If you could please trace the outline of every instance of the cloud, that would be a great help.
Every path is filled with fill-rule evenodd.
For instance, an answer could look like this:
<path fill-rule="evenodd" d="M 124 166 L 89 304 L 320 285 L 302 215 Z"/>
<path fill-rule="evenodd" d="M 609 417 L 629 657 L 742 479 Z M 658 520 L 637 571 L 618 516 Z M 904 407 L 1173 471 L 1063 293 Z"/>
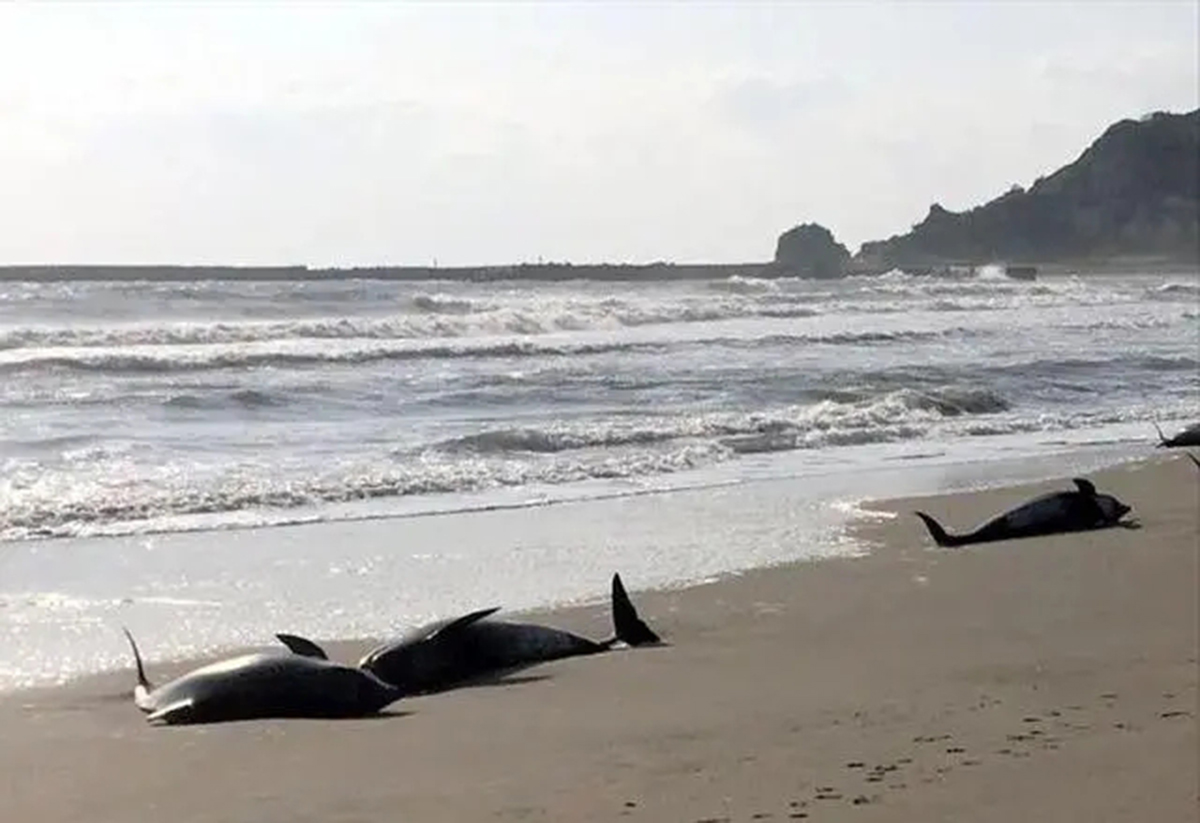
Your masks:
<path fill-rule="evenodd" d="M 545 256 L 563 259 L 753 259 L 770 254 L 776 233 L 797 222 L 816 219 L 850 245 L 903 229 L 922 217 L 931 201 L 967 207 L 1069 161 L 1112 120 L 1158 109 L 1196 106 L 1195 9 L 1094 4 L 1084 9 L 1057 4 L 728 4 L 670 4 L 312 4 L 296 10 L 273 4 L 55 7 L 0 3 L 0 176 L 7 184 L 0 196 L 0 259 L 187 260 L 258 262 L 489 262 Z"/>

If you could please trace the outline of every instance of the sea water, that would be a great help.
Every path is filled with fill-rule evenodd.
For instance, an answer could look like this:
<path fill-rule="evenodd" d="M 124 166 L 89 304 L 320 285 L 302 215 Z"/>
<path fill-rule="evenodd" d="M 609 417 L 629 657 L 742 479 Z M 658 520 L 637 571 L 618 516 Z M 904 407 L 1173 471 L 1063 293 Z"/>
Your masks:
<path fill-rule="evenodd" d="M 632 587 L 673 585 L 754 566 L 859 551 L 842 533 L 857 500 L 1086 471 L 1150 449 L 1155 420 L 1170 432 L 1200 417 L 1200 279 L 1149 272 L 1015 281 L 1000 276 L 918 277 L 897 273 L 836 281 L 729 279 L 664 282 L 389 282 L 385 281 L 0 283 L 0 688 L 46 682 L 127 663 L 117 625 L 130 623 L 154 656 L 177 656 L 269 639 L 276 630 L 331 637 L 389 633 L 417 621 L 491 603 L 522 608 L 596 597 L 617 569 Z"/>

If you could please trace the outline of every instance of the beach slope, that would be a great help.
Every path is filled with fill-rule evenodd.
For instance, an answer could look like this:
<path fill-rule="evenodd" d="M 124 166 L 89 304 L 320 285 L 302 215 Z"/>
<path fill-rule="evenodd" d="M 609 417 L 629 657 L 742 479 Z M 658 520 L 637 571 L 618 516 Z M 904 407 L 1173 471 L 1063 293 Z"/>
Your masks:
<path fill-rule="evenodd" d="M 858 821 L 1189 821 L 1197 812 L 1197 549 L 1200 471 L 1180 453 L 1092 475 L 1098 486 L 1132 504 L 1144 527 L 935 550 L 907 500 L 888 501 L 859 533 L 873 547 L 869 556 L 760 570 L 690 589 L 632 594 L 643 615 L 671 645 L 567 660 L 525 671 L 508 682 L 404 701 L 378 719 L 347 721 L 263 721 L 190 728 L 150 728 L 129 700 L 132 672 L 0 698 L 0 805 L 4 819 L 64 823 L 110 821 L 631 821 L 853 820 Z M 1065 486 L 1062 482 L 919 500 L 919 506 L 953 528 L 965 528 L 1034 492 Z M 536 615 L 539 619 L 598 637 L 609 631 L 606 606 Z M 366 642 L 331 645 L 343 660 L 362 651 Z M 159 678 L 181 667 L 151 666 Z"/>

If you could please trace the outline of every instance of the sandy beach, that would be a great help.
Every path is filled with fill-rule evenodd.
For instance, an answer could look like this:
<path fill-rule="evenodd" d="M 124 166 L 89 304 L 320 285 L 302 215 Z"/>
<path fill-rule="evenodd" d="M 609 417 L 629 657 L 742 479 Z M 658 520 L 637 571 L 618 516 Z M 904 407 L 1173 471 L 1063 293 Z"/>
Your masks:
<path fill-rule="evenodd" d="M 528 820 L 733 821 L 801 819 L 815 821 L 1190 821 L 1197 812 L 1197 570 L 1200 472 L 1179 452 L 1093 474 L 1096 485 L 1132 504 L 1143 526 L 937 551 L 912 512 L 915 500 L 893 500 L 875 507 L 896 516 L 866 522 L 858 532 L 872 547 L 869 556 L 801 563 L 746 573 L 688 589 L 633 593 L 642 615 L 671 645 L 567 660 L 531 669 L 503 683 L 401 701 L 379 718 L 353 721 L 260 721 L 201 727 L 151 728 L 131 703 L 132 671 L 0 697 L 0 808 L 6 821 L 433 821 Z M 1064 487 L 1063 482 L 923 499 L 918 504 L 953 528 L 965 528 L 1036 491 Z M 538 619 L 596 637 L 609 632 L 606 606 L 537 614 Z M 335 656 L 348 660 L 369 645 L 360 640 L 333 646 Z M 151 664 L 151 676 L 160 680 L 187 667 Z"/>

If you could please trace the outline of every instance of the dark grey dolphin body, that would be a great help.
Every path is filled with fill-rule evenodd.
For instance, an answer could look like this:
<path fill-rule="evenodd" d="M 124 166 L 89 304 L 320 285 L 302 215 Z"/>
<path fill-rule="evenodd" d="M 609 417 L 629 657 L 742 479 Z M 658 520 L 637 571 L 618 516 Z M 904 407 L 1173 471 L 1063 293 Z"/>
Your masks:
<path fill-rule="evenodd" d="M 1158 447 L 1174 448 L 1177 447 L 1200 446 L 1200 423 L 1193 424 L 1185 428 L 1171 438 L 1167 438 L 1163 433 L 1160 427 L 1155 422 L 1155 427 L 1159 435 L 1160 441 Z"/>
<path fill-rule="evenodd" d="M 484 609 L 454 619 L 439 621 L 416 628 L 399 639 L 372 650 L 359 663 L 360 668 L 395 686 L 405 695 L 443 691 L 479 678 L 501 674 L 552 660 L 607 651 L 619 642 L 634 646 L 657 643 L 661 640 L 639 617 L 622 584 L 619 575 L 614 575 L 612 582 L 612 604 L 615 635 L 610 640 L 594 641 L 560 629 L 533 624 L 484 620 L 497 611 L 499 607 Z M 296 654 L 323 659 L 326 653 L 312 641 L 292 635 L 280 634 L 278 638 Z"/>
<path fill-rule="evenodd" d="M 125 630 L 135 657 L 138 682 L 134 695 L 137 707 L 147 713 L 150 723 L 174 724 L 205 723 L 256 718 L 283 717 L 340 718 L 374 714 L 401 696 L 399 691 L 365 671 L 321 660 L 279 652 L 249 654 L 210 664 L 183 675 L 156 688 L 147 680 L 139 652 L 131 634 Z"/>
<path fill-rule="evenodd" d="M 968 534 L 955 535 L 948 533 L 934 518 L 923 512 L 917 512 L 938 545 L 947 547 L 991 541 L 1104 528 L 1116 525 L 1132 509 L 1110 495 L 1098 493 L 1090 480 L 1074 478 L 1078 491 L 1056 492 L 1042 495 L 986 522 Z"/>

